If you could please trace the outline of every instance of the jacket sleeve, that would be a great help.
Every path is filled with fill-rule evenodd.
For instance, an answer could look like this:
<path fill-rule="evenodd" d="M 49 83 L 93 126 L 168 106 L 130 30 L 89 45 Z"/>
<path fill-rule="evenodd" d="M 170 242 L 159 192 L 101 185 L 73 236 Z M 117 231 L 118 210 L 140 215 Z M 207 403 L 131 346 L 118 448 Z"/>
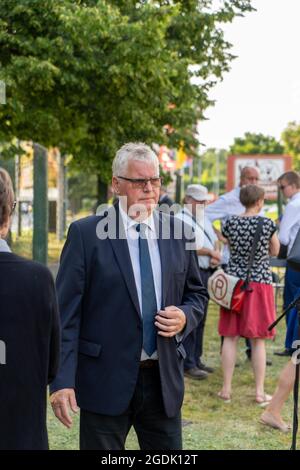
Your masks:
<path fill-rule="evenodd" d="M 186 255 L 188 258 L 188 264 L 187 273 L 182 300 L 182 304 L 178 307 L 186 314 L 186 325 L 184 330 L 181 334 L 181 341 L 183 341 L 193 329 L 197 327 L 203 317 L 206 306 L 209 298 L 207 290 L 203 285 L 201 278 L 198 262 L 198 259 L 195 250 L 186 250 Z"/>
<path fill-rule="evenodd" d="M 50 393 L 65 388 L 75 388 L 75 381 L 77 365 L 78 346 L 78 342 L 81 319 L 82 302 L 83 298 L 85 283 L 85 260 L 84 249 L 79 224 L 74 222 L 70 227 L 65 245 L 62 252 L 59 269 L 56 282 L 61 323 L 61 347 L 60 364 L 57 376 L 50 386 Z"/>

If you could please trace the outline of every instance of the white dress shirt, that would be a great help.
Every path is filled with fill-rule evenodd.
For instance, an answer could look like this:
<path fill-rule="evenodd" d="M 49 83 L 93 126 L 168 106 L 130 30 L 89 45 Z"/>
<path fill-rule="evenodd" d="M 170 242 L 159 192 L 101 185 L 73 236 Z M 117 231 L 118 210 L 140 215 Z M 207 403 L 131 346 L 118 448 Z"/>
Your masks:
<path fill-rule="evenodd" d="M 0 252 L 11 252 L 11 250 L 9 246 L 5 240 L 0 238 Z"/>
<path fill-rule="evenodd" d="M 240 194 L 240 186 L 221 196 L 214 202 L 208 205 L 205 210 L 206 215 L 211 222 L 218 220 L 222 221 L 221 222 L 222 227 L 230 217 L 234 215 L 239 215 L 245 212 L 245 207 L 241 203 L 239 198 Z M 225 245 L 223 251 L 223 258 L 222 262 L 225 264 L 228 264 L 230 256 L 230 251 L 228 245 Z"/>
<path fill-rule="evenodd" d="M 139 234 L 136 230 L 136 226 L 140 223 L 129 217 L 119 203 L 119 207 L 125 231 L 132 265 L 141 313 L 142 313 L 142 298 L 141 279 L 139 255 Z M 156 296 L 157 308 L 158 312 L 161 308 L 162 302 L 162 282 L 161 261 L 153 215 L 150 216 L 150 217 L 141 222 L 147 226 L 145 232 L 148 242 L 150 256 L 151 262 Z M 141 360 L 149 359 L 149 357 L 143 349 L 142 351 Z M 158 359 L 157 351 L 154 351 L 150 359 Z"/>
<path fill-rule="evenodd" d="M 240 194 L 240 186 L 221 196 L 214 202 L 208 205 L 205 210 L 206 215 L 212 223 L 213 222 L 220 219 L 223 225 L 231 215 L 239 215 L 245 212 L 245 207 L 241 203 L 239 198 Z"/>
<path fill-rule="evenodd" d="M 280 223 L 280 227 L 278 236 L 281 243 L 288 246 L 288 254 L 292 247 L 295 240 L 297 234 L 300 228 L 300 191 L 291 198 L 285 209 L 282 219 Z"/>
<path fill-rule="evenodd" d="M 185 207 L 182 211 L 177 214 L 176 213 L 176 217 L 182 220 L 186 223 L 193 227 L 195 233 L 196 245 L 196 249 L 198 250 L 202 248 L 205 248 L 213 250 L 215 249 L 215 243 L 218 239 L 211 223 L 206 214 L 204 210 L 204 217 L 201 217 L 201 220 L 197 221 L 191 212 Z M 210 265 L 211 257 L 204 255 L 198 255 L 198 264 L 201 269 L 209 269 Z"/>

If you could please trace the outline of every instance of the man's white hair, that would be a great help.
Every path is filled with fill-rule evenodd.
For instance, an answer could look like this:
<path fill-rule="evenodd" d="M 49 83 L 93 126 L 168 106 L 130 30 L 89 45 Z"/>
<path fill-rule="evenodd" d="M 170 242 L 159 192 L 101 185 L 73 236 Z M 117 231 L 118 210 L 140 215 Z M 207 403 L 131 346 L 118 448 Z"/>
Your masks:
<path fill-rule="evenodd" d="M 147 145 L 143 143 L 134 143 L 130 142 L 123 145 L 117 152 L 112 165 L 113 176 L 126 176 L 127 167 L 129 161 L 142 161 L 154 164 L 157 170 L 157 176 L 159 176 L 159 162 L 157 157 L 154 151 Z"/>

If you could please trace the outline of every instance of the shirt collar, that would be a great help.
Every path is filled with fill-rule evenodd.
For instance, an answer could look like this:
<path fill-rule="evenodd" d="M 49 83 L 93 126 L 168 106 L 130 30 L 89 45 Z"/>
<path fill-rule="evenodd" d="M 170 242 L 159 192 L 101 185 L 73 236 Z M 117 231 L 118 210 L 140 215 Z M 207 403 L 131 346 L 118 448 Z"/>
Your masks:
<path fill-rule="evenodd" d="M 128 215 L 121 206 L 121 204 L 119 204 L 119 209 L 122 219 L 125 231 L 128 232 L 128 230 L 134 227 L 140 223 L 142 223 L 146 225 L 151 231 L 155 232 L 155 224 L 153 214 L 151 214 L 148 218 L 143 220 L 142 222 L 138 222 L 137 220 L 133 219 L 130 217 Z"/>
<path fill-rule="evenodd" d="M 7 243 L 4 239 L 0 239 L 0 252 L 11 252 L 11 250 Z"/>

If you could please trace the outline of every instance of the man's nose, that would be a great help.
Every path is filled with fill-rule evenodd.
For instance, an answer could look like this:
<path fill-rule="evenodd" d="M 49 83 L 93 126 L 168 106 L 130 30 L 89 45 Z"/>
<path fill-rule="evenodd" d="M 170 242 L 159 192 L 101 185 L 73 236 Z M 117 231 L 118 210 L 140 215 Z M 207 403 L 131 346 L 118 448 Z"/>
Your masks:
<path fill-rule="evenodd" d="M 152 185 L 150 180 L 148 180 L 144 185 L 144 186 L 143 190 L 147 192 L 148 192 L 152 191 Z"/>

